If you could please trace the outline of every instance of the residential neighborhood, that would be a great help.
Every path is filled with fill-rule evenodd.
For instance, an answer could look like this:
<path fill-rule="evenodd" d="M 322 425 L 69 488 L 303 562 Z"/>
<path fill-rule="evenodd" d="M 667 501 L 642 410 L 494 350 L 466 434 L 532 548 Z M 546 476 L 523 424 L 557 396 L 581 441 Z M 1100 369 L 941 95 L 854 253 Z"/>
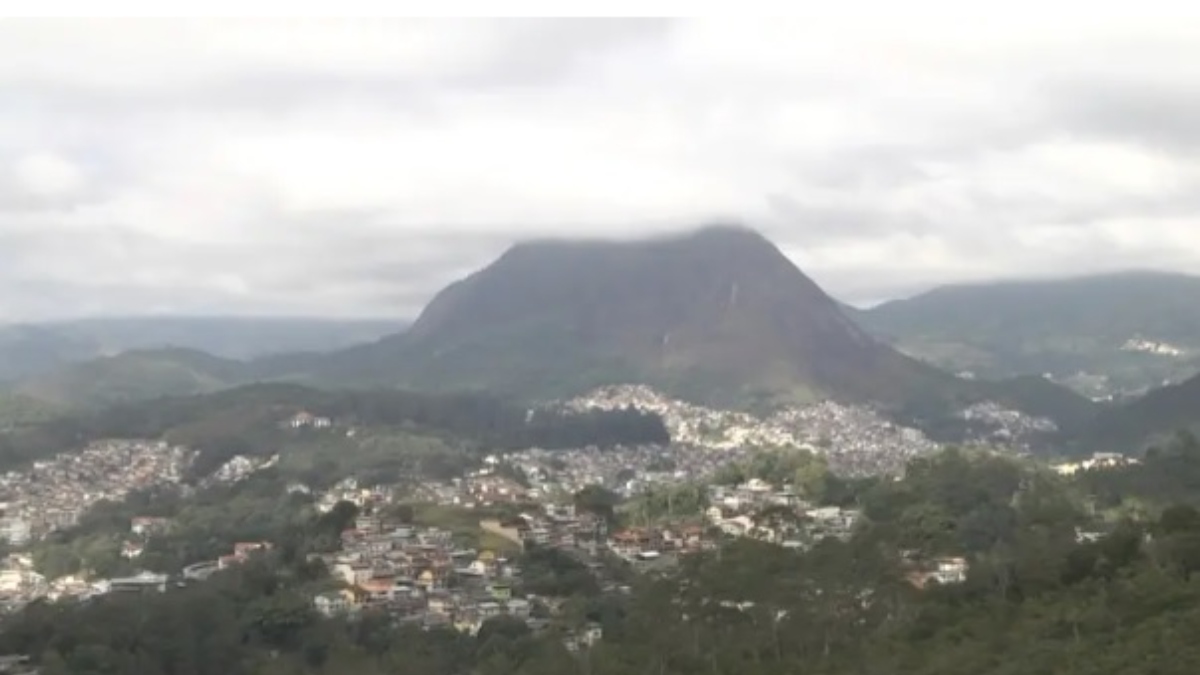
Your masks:
<path fill-rule="evenodd" d="M 764 419 L 743 412 L 716 410 L 669 399 L 645 387 L 610 387 L 565 404 L 575 410 L 635 407 L 661 414 L 672 435 L 671 444 L 551 450 L 536 448 L 490 454 L 451 480 L 407 479 L 401 484 L 376 486 L 350 475 L 321 490 L 294 480 L 285 489 L 325 514 L 347 501 L 359 510 L 353 526 L 341 533 L 339 550 L 314 555 L 329 570 L 331 585 L 312 597 L 313 607 L 325 615 L 351 615 L 371 608 L 385 611 L 398 621 L 450 626 L 472 634 L 489 618 L 508 614 L 538 626 L 557 611 L 555 599 L 528 592 L 518 559 L 523 550 L 554 550 L 585 565 L 610 592 L 621 592 L 619 568 L 647 572 L 671 568 L 681 557 L 716 547 L 721 539 L 744 537 L 795 549 L 807 549 L 824 538 L 849 539 L 863 516 L 859 510 L 808 503 L 790 483 L 774 484 L 756 477 L 735 484 L 715 485 L 713 477 L 764 452 L 804 451 L 823 456 L 830 471 L 842 476 L 899 476 L 908 460 L 935 451 L 938 446 L 916 430 L 890 423 L 868 408 L 830 403 L 783 409 Z M 195 453 L 160 441 L 104 441 L 0 477 L 0 537 L 20 549 L 76 522 L 82 512 L 100 500 L 119 501 L 135 489 L 178 484 Z M 172 575 L 142 572 L 117 578 L 94 578 L 84 574 L 49 579 L 38 572 L 31 555 L 13 553 L 0 566 L 0 598 L 10 610 L 37 598 L 91 597 L 114 592 L 166 592 L 175 581 L 194 584 L 273 549 L 271 541 L 243 541 L 214 559 L 192 561 Z M 595 485 L 633 503 L 651 490 L 702 485 L 704 509 L 648 519 L 635 514 L 623 528 L 577 507 L 572 496 Z M 480 538 L 399 519 L 391 507 L 404 503 L 421 503 L 478 515 L 473 522 L 498 545 L 478 546 Z M 908 579 L 915 585 L 957 583 L 965 577 L 966 561 L 955 558 L 910 560 Z M 132 519 L 120 554 L 136 567 L 150 541 L 173 527 L 166 517 L 138 516 Z M 254 457 L 234 456 L 198 483 L 200 487 L 240 481 L 279 464 L 280 454 Z M 980 405 L 963 412 L 965 417 L 1013 425 L 1040 424 L 995 406 Z M 338 427 L 337 421 L 300 411 L 278 422 L 287 431 Z M 599 638 L 591 629 L 570 638 L 575 648 Z M 1113 465 L 1119 460 L 1106 456 L 1080 464 L 1084 467 Z"/>
<path fill-rule="evenodd" d="M 803 407 L 784 407 L 764 419 L 746 412 L 714 409 L 668 398 L 645 386 L 626 385 L 601 388 L 588 395 L 571 400 L 565 406 L 575 410 L 633 408 L 657 413 L 663 418 L 674 444 L 720 451 L 744 452 L 755 449 L 798 448 L 821 453 L 828 458 L 831 469 L 843 475 L 865 475 L 898 474 L 910 458 L 936 450 L 938 446 L 918 430 L 900 426 L 886 420 L 868 407 L 845 405 L 829 401 Z"/>
<path fill-rule="evenodd" d="M 178 484 L 193 455 L 188 449 L 161 441 L 133 440 L 114 440 L 90 444 L 79 452 L 65 452 L 47 461 L 34 462 L 26 471 L 11 471 L 0 476 L 0 537 L 12 545 L 19 546 L 42 537 L 53 531 L 69 527 L 92 505 L 102 500 L 119 501 L 133 491 L 159 485 Z"/>

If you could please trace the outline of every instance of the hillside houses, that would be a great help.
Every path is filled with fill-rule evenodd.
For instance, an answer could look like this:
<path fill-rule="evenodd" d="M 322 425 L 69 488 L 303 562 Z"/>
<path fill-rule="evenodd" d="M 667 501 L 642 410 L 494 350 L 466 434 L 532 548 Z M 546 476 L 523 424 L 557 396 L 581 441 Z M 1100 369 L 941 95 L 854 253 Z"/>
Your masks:
<path fill-rule="evenodd" d="M 217 568 L 223 570 L 247 562 L 254 554 L 263 553 L 272 549 L 274 545 L 270 542 L 261 541 L 257 542 L 239 542 L 234 544 L 232 553 L 218 557 Z"/>
<path fill-rule="evenodd" d="M 709 486 L 709 506 L 704 515 L 709 524 L 729 536 L 754 538 L 791 547 L 806 547 L 808 543 L 828 537 L 849 539 L 861 515 L 857 510 L 844 509 L 835 506 L 815 507 L 798 497 L 789 489 L 778 489 L 761 480 L 755 479 L 737 487 Z"/>
<path fill-rule="evenodd" d="M 131 492 L 161 485 L 178 484 L 193 454 L 190 450 L 158 441 L 128 440 L 111 440 L 92 443 L 80 451 L 60 454 L 51 459 L 35 462 L 27 470 L 0 475 L 0 501 L 3 505 L 3 515 L 0 519 L 0 536 L 16 546 L 37 540 L 51 532 L 71 527 L 88 507 L 102 500 L 120 502 Z"/>
<path fill-rule="evenodd" d="M 307 411 L 299 411 L 294 415 L 281 423 L 281 427 L 293 429 L 326 429 L 332 427 L 332 421 L 330 418 L 313 414 Z"/>
<path fill-rule="evenodd" d="M 793 448 L 818 452 L 828 458 L 830 467 L 836 474 L 854 476 L 899 474 L 911 458 L 936 450 L 938 446 L 916 429 L 899 426 L 887 420 L 869 407 L 848 405 L 827 401 L 804 407 L 784 408 L 767 417 L 759 417 L 743 412 L 708 408 L 669 398 L 643 385 L 625 385 L 601 388 L 567 403 L 569 409 L 623 409 L 628 407 L 659 414 L 667 427 L 673 444 L 730 452 L 754 449 Z"/>
<path fill-rule="evenodd" d="M 525 619 L 531 615 L 531 601 L 514 595 L 513 584 L 519 577 L 519 571 L 505 558 L 487 550 L 477 551 L 457 548 L 450 533 L 444 530 L 396 525 L 374 516 L 358 518 L 354 528 L 343 533 L 341 551 L 321 556 L 341 588 L 313 596 L 313 607 L 328 616 L 372 610 L 389 613 L 398 620 L 416 622 L 429 626 L 449 626 L 473 635 L 486 619 L 505 614 Z"/>
<path fill-rule="evenodd" d="M 964 557 L 939 557 L 931 560 L 914 561 L 910 560 L 908 564 L 909 570 L 906 575 L 907 581 L 916 588 L 923 589 L 933 583 L 941 585 L 950 585 L 964 583 L 969 569 L 969 563 Z"/>
<path fill-rule="evenodd" d="M 1094 453 L 1092 457 L 1078 462 L 1071 462 L 1056 464 L 1051 468 L 1060 475 L 1070 476 L 1082 471 L 1103 470 L 1139 464 L 1139 460 L 1119 453 Z"/>
<path fill-rule="evenodd" d="M 170 519 L 162 517 L 139 516 L 131 519 L 130 528 L 130 533 L 136 536 L 145 538 L 156 534 L 160 534 L 164 532 L 169 528 L 171 523 Z"/>

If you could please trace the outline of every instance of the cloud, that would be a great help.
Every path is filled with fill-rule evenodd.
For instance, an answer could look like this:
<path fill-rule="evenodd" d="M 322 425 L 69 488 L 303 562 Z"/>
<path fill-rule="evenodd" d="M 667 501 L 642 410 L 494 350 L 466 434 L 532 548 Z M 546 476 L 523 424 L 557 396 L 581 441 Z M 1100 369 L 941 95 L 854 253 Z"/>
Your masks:
<path fill-rule="evenodd" d="M 470 20 L 272 21 L 77 20 L 0 23 L 0 213 L 0 320 L 98 313 L 263 313 L 410 316 L 442 285 L 487 262 L 513 241 L 542 236 L 634 236 L 732 218 L 760 227 L 824 287 L 853 303 L 877 300 L 952 281 L 1104 271 L 1132 267 L 1200 269 L 1200 136 L 1192 122 L 1200 111 L 1200 54 L 1194 25 L 1104 16 L 1028 15 L 1016 10 L 969 27 L 917 16 L 867 24 L 857 21 Z"/>

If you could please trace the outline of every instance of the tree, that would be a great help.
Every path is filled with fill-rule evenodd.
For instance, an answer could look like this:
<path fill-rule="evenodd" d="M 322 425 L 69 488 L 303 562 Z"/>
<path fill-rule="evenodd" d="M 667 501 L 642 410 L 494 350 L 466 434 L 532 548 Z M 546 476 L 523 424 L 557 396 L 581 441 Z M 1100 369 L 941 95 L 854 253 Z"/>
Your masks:
<path fill-rule="evenodd" d="M 574 495 L 574 504 L 579 512 L 590 513 L 611 522 L 615 522 L 615 507 L 620 501 L 620 497 L 610 490 L 598 485 L 587 485 Z"/>

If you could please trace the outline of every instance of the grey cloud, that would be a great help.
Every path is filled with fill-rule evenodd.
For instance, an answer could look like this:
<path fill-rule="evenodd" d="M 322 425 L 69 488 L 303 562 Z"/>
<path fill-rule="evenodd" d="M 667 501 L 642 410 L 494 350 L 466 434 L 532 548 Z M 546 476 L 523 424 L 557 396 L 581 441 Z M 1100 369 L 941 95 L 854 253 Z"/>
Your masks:
<path fill-rule="evenodd" d="M 832 241 L 868 237 L 875 237 L 901 232 L 919 235 L 929 234 L 939 230 L 940 225 L 916 213 L 889 210 L 881 206 L 862 203 L 848 206 L 822 205 L 802 202 L 787 195 L 775 194 L 767 198 L 775 217 L 772 223 L 762 228 L 765 234 L 799 246 L 818 246 Z"/>
<path fill-rule="evenodd" d="M 73 68 L 54 76 L 0 75 L 13 103 L 0 111 L 0 317 L 165 311 L 412 315 L 441 286 L 490 261 L 513 241 L 546 236 L 640 236 L 726 218 L 761 227 L 834 294 L 849 300 L 876 300 L 960 279 L 1105 270 L 1133 266 L 1200 267 L 1200 255 L 1179 244 L 1124 246 L 1103 235 L 1101 228 L 1119 218 L 1144 229 L 1199 212 L 1200 87 L 1184 78 L 1171 85 L 1145 60 L 1106 74 L 1102 39 L 1088 68 L 1046 62 L 1045 72 L 1024 71 L 1035 55 L 997 50 L 994 63 L 909 61 L 864 42 L 861 53 L 817 68 L 782 46 L 749 41 L 705 46 L 686 23 L 670 21 L 498 21 L 481 47 L 437 39 L 438 22 L 425 23 L 438 50 L 480 47 L 466 59 L 446 58 L 427 69 L 383 63 L 299 66 L 241 54 L 217 53 L 175 82 L 76 77 Z M 1095 139 L 1148 148 L 1180 168 L 1178 185 L 1121 191 L 1027 151 Z M 89 181 L 77 194 L 41 198 L 4 179 L 4 167 L 26 152 L 56 152 L 86 168 Z M 810 107 L 866 121 L 862 134 L 800 133 L 768 114 L 777 107 L 802 119 Z M 334 160 L 288 152 L 310 134 L 322 138 L 316 148 L 347 146 L 344 173 L 288 173 Z M 355 195 L 353 176 L 371 183 L 361 208 L 324 209 L 318 205 L 356 200 L 303 199 L 333 183 Z M 1037 250 L 1020 236 L 1031 227 L 1064 228 L 1075 234 L 1076 249 Z M 862 252 L 898 236 L 936 252 L 916 262 Z M 214 159 L 228 144 L 259 164 L 244 171 Z M 699 68 L 684 57 L 707 49 L 716 55 Z M 283 130 L 260 149 L 240 142 Z M 1030 185 L 1020 179 L 1044 169 L 1047 183 Z M 212 231 L 191 215 L 213 212 Z M 412 145 L 417 162 L 393 162 Z M 535 144 L 562 143 L 567 150 L 555 153 Z M 652 168 L 628 183 L 621 180 L 644 166 Z M 672 52 L 682 38 L 694 52 Z M 1053 184 L 1061 169 L 1071 185 Z M 348 122 L 327 111 L 349 111 Z"/>
<path fill-rule="evenodd" d="M 1115 77 L 1111 79 L 1054 80 L 1044 90 L 1052 104 L 1049 113 L 1054 115 L 1063 130 L 1099 137 L 1132 141 L 1170 153 L 1188 152 L 1193 153 L 1200 149 L 1200 127 L 1195 123 L 1200 117 L 1200 83 L 1194 80 L 1169 85 L 1151 81 L 1125 80 Z"/>
<path fill-rule="evenodd" d="M 349 100 L 372 100 L 391 106 L 406 115 L 429 117 L 438 115 L 441 97 L 456 91 L 478 93 L 499 90 L 542 88 L 568 82 L 579 70 L 588 68 L 600 55 L 643 43 L 651 43 L 667 36 L 675 22 L 667 19 L 606 19 L 472 19 L 468 23 L 492 26 L 502 37 L 495 51 L 477 62 L 451 69 L 422 71 L 405 62 L 403 72 L 348 73 L 332 69 L 287 70 L 270 63 L 251 64 L 198 81 L 185 79 L 149 87 L 99 80 L 93 82 L 22 77 L 0 82 L 30 112 L 62 114 L 74 110 L 90 116 L 144 115 L 150 111 L 249 110 L 282 115 L 299 107 Z M 456 45 L 447 43 L 441 46 L 452 50 Z"/>

